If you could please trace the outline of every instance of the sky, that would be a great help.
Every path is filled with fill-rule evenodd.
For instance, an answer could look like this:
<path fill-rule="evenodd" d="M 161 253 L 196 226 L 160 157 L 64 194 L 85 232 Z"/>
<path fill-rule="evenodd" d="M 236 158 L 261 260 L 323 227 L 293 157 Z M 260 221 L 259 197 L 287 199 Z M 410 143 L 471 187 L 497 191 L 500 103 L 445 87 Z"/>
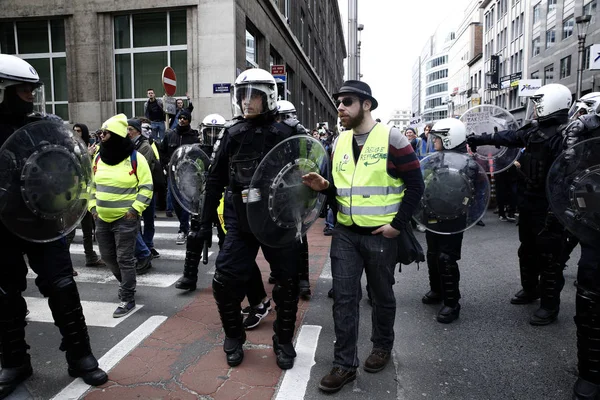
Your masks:
<path fill-rule="evenodd" d="M 358 24 L 365 25 L 361 37 L 361 66 L 362 80 L 370 85 L 374 97 L 378 100 L 379 106 L 373 113 L 374 118 L 381 118 L 382 122 L 387 122 L 394 109 L 411 109 L 412 95 L 412 68 L 428 38 L 432 35 L 440 24 L 460 24 L 468 0 L 358 0 Z M 338 0 L 344 32 L 348 30 L 348 0 Z"/>

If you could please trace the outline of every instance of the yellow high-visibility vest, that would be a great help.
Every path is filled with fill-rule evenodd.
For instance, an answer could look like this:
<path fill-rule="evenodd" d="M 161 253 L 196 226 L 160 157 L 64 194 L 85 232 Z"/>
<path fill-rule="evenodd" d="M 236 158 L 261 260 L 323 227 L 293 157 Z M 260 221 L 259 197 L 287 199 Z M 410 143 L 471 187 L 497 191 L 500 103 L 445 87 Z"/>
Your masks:
<path fill-rule="evenodd" d="M 390 129 L 383 124 L 377 123 L 370 133 L 362 149 L 358 161 L 354 164 L 353 145 L 353 130 L 347 131 L 341 133 L 338 139 L 333 158 L 332 172 L 336 188 L 336 199 L 338 207 L 337 221 L 346 226 L 355 225 L 363 227 L 372 227 L 385 225 L 391 222 L 399 209 L 404 193 L 404 183 L 401 179 L 391 177 L 387 172 L 387 163 Z"/>

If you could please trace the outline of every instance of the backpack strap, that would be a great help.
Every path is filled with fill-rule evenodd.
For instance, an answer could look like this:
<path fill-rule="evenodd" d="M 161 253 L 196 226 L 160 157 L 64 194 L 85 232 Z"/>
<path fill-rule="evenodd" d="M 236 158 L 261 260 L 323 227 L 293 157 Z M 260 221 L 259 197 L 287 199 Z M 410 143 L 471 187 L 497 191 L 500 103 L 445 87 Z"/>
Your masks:
<path fill-rule="evenodd" d="M 130 158 L 130 162 L 132 166 L 132 172 L 131 170 L 129 174 L 131 175 L 135 175 L 136 178 L 139 183 L 139 179 L 137 173 L 137 151 L 135 150 L 131 153 Z M 95 158 L 93 168 L 93 173 L 95 176 L 97 169 L 98 163 L 100 159 L 100 154 L 99 151 Z"/>

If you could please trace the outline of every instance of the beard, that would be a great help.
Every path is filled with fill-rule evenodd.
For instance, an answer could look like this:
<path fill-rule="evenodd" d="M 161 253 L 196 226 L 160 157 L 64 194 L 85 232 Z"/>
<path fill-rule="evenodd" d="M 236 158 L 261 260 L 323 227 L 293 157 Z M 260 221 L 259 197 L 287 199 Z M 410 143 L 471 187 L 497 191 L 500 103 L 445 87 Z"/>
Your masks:
<path fill-rule="evenodd" d="M 345 123 L 343 121 L 342 124 L 346 129 L 354 129 L 359 126 L 360 126 L 362 122 L 363 122 L 365 117 L 365 113 L 362 107 L 360 107 L 358 114 L 354 117 L 349 117 L 348 115 L 348 118 Z"/>

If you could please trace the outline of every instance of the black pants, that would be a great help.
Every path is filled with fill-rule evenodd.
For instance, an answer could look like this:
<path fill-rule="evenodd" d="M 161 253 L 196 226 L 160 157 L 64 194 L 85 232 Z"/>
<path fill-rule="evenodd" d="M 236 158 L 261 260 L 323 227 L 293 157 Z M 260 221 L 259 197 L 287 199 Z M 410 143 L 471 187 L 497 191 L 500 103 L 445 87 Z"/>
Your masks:
<path fill-rule="evenodd" d="M 459 288 L 460 274 L 459 268 L 457 262 L 461 257 L 461 252 L 463 232 L 450 235 L 443 235 L 431 232 L 426 230 L 427 252 L 427 263 L 431 290 L 442 295 L 443 302 L 446 306 L 455 307 L 461 297 Z"/>
<path fill-rule="evenodd" d="M 509 171 L 505 171 L 495 175 L 496 193 L 497 197 L 498 213 L 499 217 L 505 217 L 506 215 L 513 216 L 516 210 L 517 189 L 516 185 L 516 181 Z"/>

